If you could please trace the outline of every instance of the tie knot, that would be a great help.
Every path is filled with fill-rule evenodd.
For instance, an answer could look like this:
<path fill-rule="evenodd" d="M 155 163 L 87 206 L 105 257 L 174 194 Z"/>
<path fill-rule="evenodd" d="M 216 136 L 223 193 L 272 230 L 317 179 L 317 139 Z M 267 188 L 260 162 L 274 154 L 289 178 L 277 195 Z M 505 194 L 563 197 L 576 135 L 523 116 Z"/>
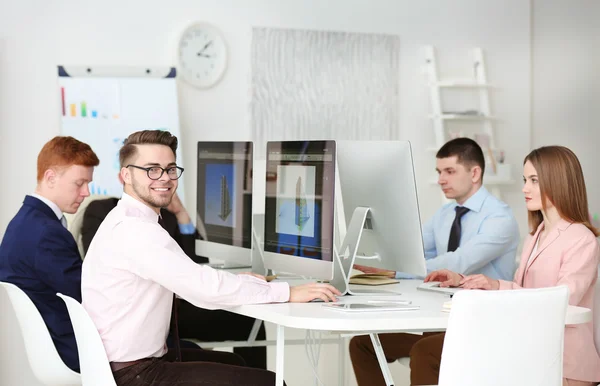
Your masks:
<path fill-rule="evenodd" d="M 460 218 L 466 214 L 470 209 L 462 206 L 457 206 L 455 209 L 457 218 Z"/>

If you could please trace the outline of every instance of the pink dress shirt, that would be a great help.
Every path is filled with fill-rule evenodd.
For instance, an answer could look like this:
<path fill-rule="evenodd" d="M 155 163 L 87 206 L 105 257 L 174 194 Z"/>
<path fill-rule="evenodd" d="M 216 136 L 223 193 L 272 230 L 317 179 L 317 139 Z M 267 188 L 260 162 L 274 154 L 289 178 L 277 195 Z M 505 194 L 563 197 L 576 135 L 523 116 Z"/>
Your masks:
<path fill-rule="evenodd" d="M 124 193 L 118 204 L 103 221 L 91 243 L 82 267 L 82 303 L 100 333 L 109 361 L 114 362 L 131 361 L 149 357 L 162 357 L 167 351 L 165 342 L 169 329 L 173 292 L 198 307 L 213 309 L 255 303 L 285 302 L 289 300 L 290 289 L 287 283 L 269 283 L 248 275 L 236 275 L 194 263 L 158 223 L 158 215 L 148 206 Z"/>
<path fill-rule="evenodd" d="M 543 222 L 533 236 L 529 236 L 525 242 L 520 265 L 515 275 L 514 282 L 500 280 L 500 290 L 524 288 L 536 288 L 567 285 L 569 289 L 569 304 L 592 309 L 594 292 L 600 259 L 600 247 L 592 232 L 583 225 L 570 223 L 565 220 L 561 220 L 538 246 L 536 253 L 532 253 L 535 243 L 544 227 Z M 568 325 L 565 330 L 564 345 L 563 377 L 576 380 L 596 382 L 600 380 L 600 357 L 595 347 L 592 322 L 576 325 Z"/>

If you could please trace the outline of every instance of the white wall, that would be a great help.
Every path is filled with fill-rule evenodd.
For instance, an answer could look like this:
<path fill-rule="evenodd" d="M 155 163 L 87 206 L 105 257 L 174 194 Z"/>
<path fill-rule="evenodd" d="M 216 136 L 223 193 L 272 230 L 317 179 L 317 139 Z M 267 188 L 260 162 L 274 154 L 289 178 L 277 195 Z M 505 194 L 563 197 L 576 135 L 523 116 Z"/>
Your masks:
<path fill-rule="evenodd" d="M 251 26 L 263 26 L 398 34 L 401 38 L 400 77 L 401 81 L 399 137 L 413 142 L 422 216 L 427 219 L 441 203 L 438 188 L 427 183 L 434 175 L 434 154 L 424 151 L 433 141 L 431 123 L 426 118 L 429 111 L 429 99 L 421 72 L 422 58 L 418 49 L 424 45 L 434 45 L 438 50 L 441 75 L 464 78 L 471 75 L 469 48 L 480 45 L 485 50 L 489 80 L 500 88 L 492 94 L 493 112 L 503 120 L 498 127 L 497 145 L 507 151 L 507 162 L 515 165 L 514 173 L 519 173 L 519 163 L 530 147 L 530 20 L 529 3 L 521 0 L 456 0 L 452 2 L 401 0 L 303 0 L 182 0 L 170 3 L 154 0 L 84 2 L 71 0 L 22 0 L 15 2 L 0 0 L 0 160 L 3 167 L 3 187 L 0 191 L 0 236 L 22 202 L 23 196 L 34 189 L 36 157 L 43 143 L 59 133 L 59 104 L 56 82 L 56 65 L 173 65 L 178 36 L 188 23 L 199 20 L 211 22 L 224 31 L 230 50 L 230 66 L 222 82 L 212 90 L 198 91 L 181 82 L 179 91 L 183 152 L 187 178 L 186 205 L 191 212 L 195 212 L 195 144 L 197 140 L 230 139 L 249 139 L 249 75 Z M 310 384 L 309 372 L 301 349 L 287 359 L 298 362 L 286 377 L 291 385 Z M 523 223 L 525 211 L 518 185 L 507 190 L 505 197 Z M 325 369 L 336 355 L 323 356 Z"/>
<path fill-rule="evenodd" d="M 449 76 L 469 76 L 468 48 L 479 45 L 485 49 L 490 81 L 501 87 L 492 96 L 493 111 L 504 121 L 498 126 L 498 146 L 506 148 L 516 176 L 520 175 L 520 162 L 531 147 L 557 143 L 569 146 L 577 153 L 584 167 L 592 212 L 600 212 L 600 178 L 595 169 L 600 159 L 596 147 L 600 139 L 594 114 L 600 101 L 599 77 L 600 3 L 594 0 L 571 2 L 564 0 L 500 0 L 483 2 L 475 0 L 435 1 L 386 0 L 370 1 L 351 0 L 305 1 L 181 0 L 168 5 L 157 0 L 82 2 L 71 0 L 22 0 L 18 1 L 0 0 L 0 163 L 3 167 L 3 186 L 0 190 L 0 237 L 25 195 L 33 189 L 35 181 L 35 159 L 42 144 L 59 132 L 58 100 L 56 90 L 56 64 L 130 65 L 172 65 L 179 32 L 190 22 L 200 20 L 212 22 L 223 30 L 228 41 L 231 55 L 230 66 L 221 84 L 209 91 L 198 91 L 180 84 L 180 99 L 184 161 L 188 177 L 187 208 L 194 211 L 195 142 L 200 139 L 249 139 L 248 103 L 251 26 L 289 27 L 400 34 L 401 40 L 400 136 L 413 141 L 423 216 L 428 218 L 440 203 L 437 188 L 427 183 L 433 169 L 433 155 L 423 150 L 434 141 L 429 122 L 424 118 L 429 110 L 427 95 L 419 70 L 421 62 L 418 50 L 424 43 L 438 47 L 441 72 Z M 290 384 L 308 384 L 308 369 L 301 350 L 291 349 L 288 359 L 301 358 L 294 376 L 286 377 Z M 525 210 L 517 183 L 505 196 L 519 217 L 522 234 L 524 230 Z"/>
<path fill-rule="evenodd" d="M 3 0 L 0 15 L 0 38 L 4 38 L 3 56 L 0 60 L 1 134 L 0 151 L 4 166 L 19 160 L 19 167 L 7 168 L 4 175 L 11 188 L 2 190 L 0 205 L 0 234 L 19 207 L 24 195 L 33 189 L 35 181 L 35 159 L 42 144 L 59 132 L 59 103 L 56 85 L 56 64 L 127 65 L 174 65 L 177 37 L 188 23 L 198 20 L 211 22 L 223 30 L 230 48 L 230 66 L 221 84 L 209 91 L 200 91 L 180 82 L 180 97 L 183 152 L 187 178 L 187 209 L 195 211 L 195 142 L 199 140 L 226 139 L 249 139 L 248 94 L 251 26 L 266 26 L 399 34 L 401 38 L 400 138 L 413 141 L 423 218 L 429 217 L 440 203 L 438 189 L 427 182 L 434 174 L 434 155 L 423 150 L 434 142 L 430 122 L 425 118 L 429 110 L 428 97 L 421 71 L 420 47 L 430 43 L 438 48 L 440 68 L 442 75 L 466 77 L 471 74 L 469 47 L 478 46 L 485 48 L 490 81 L 501 87 L 492 96 L 493 109 L 503 121 L 498 128 L 498 145 L 507 149 L 508 162 L 518 164 L 529 148 L 530 76 L 529 5 L 519 0 L 487 2 L 464 0 L 451 2 L 382 0 L 370 2 L 360 0 L 296 1 L 189 0 L 176 2 L 166 6 L 160 1 L 115 1 L 91 2 L 26 0 L 13 3 Z M 517 189 L 510 188 L 506 197 L 517 213 L 525 211 Z M 508 141 L 517 136 L 518 141 Z"/>
<path fill-rule="evenodd" d="M 577 2 L 571 2 L 559 0 L 536 0 L 533 15 L 533 73 L 532 146 L 537 147 L 545 145 L 563 145 L 569 147 L 577 154 L 583 167 L 588 193 L 590 212 L 600 215 L 600 174 L 598 170 L 600 163 L 600 128 L 598 114 L 600 103 L 600 29 L 600 2 L 592 0 L 581 0 Z"/>

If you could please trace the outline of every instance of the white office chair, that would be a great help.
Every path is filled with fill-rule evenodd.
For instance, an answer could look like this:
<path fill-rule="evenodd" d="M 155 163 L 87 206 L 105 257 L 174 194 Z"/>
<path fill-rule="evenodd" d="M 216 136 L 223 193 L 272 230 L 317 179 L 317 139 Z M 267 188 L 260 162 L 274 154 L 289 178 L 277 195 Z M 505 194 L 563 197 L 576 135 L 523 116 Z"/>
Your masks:
<path fill-rule="evenodd" d="M 528 386 L 533 385 L 562 386 L 563 354 L 563 347 L 566 312 L 568 301 L 568 286 L 504 291 L 462 291 L 454 295 L 442 355 L 439 382 L 439 386 Z"/>
<path fill-rule="evenodd" d="M 6 292 L 13 309 L 5 309 L 0 311 L 0 315 L 6 313 L 15 313 L 24 341 L 24 345 L 28 361 L 34 375 L 41 384 L 48 386 L 82 386 L 81 376 L 67 367 L 60 357 L 55 347 L 47 327 L 41 315 L 27 294 L 13 284 L 0 282 L 0 289 Z"/>
<path fill-rule="evenodd" d="M 65 302 L 72 322 L 78 347 L 81 375 L 83 382 L 83 386 L 116 386 L 116 385 L 101 338 L 93 322 L 81 304 L 71 297 L 58 293 L 57 295 Z"/>
<path fill-rule="evenodd" d="M 77 244 L 80 255 L 84 259 L 83 241 L 82 240 L 81 229 L 83 222 L 83 218 L 88 205 L 92 202 L 96 200 L 101 199 L 111 198 L 113 196 L 102 195 L 98 195 L 94 194 L 86 198 L 82 203 L 75 214 L 64 214 L 67 221 L 68 230 L 71 232 Z"/>

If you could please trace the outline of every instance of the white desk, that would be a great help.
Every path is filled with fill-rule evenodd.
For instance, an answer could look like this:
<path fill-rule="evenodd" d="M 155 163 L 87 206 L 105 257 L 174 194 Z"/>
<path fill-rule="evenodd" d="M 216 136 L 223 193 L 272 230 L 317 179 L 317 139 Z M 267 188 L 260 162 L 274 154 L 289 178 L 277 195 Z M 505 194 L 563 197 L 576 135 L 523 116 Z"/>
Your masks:
<path fill-rule="evenodd" d="M 441 311 L 443 303 L 449 300 L 449 295 L 427 291 L 419 291 L 415 288 L 422 281 L 414 280 L 402 280 L 399 284 L 387 285 L 381 289 L 401 292 L 400 296 L 350 296 L 341 298 L 339 302 L 348 303 L 358 303 L 373 299 L 404 300 L 411 300 L 412 304 L 421 306 L 419 311 L 347 313 L 328 309 L 322 307 L 323 303 L 292 303 L 253 305 L 246 305 L 229 309 L 229 311 L 276 324 L 277 328 L 276 355 L 276 386 L 283 386 L 283 381 L 285 332 L 285 327 L 314 330 L 361 334 L 369 334 L 373 342 L 383 374 L 390 385 L 391 377 L 379 340 L 377 333 L 442 331 L 446 330 L 449 313 Z M 588 322 L 592 320 L 592 311 L 586 308 L 569 306 L 567 314 L 566 324 L 579 324 Z"/>

